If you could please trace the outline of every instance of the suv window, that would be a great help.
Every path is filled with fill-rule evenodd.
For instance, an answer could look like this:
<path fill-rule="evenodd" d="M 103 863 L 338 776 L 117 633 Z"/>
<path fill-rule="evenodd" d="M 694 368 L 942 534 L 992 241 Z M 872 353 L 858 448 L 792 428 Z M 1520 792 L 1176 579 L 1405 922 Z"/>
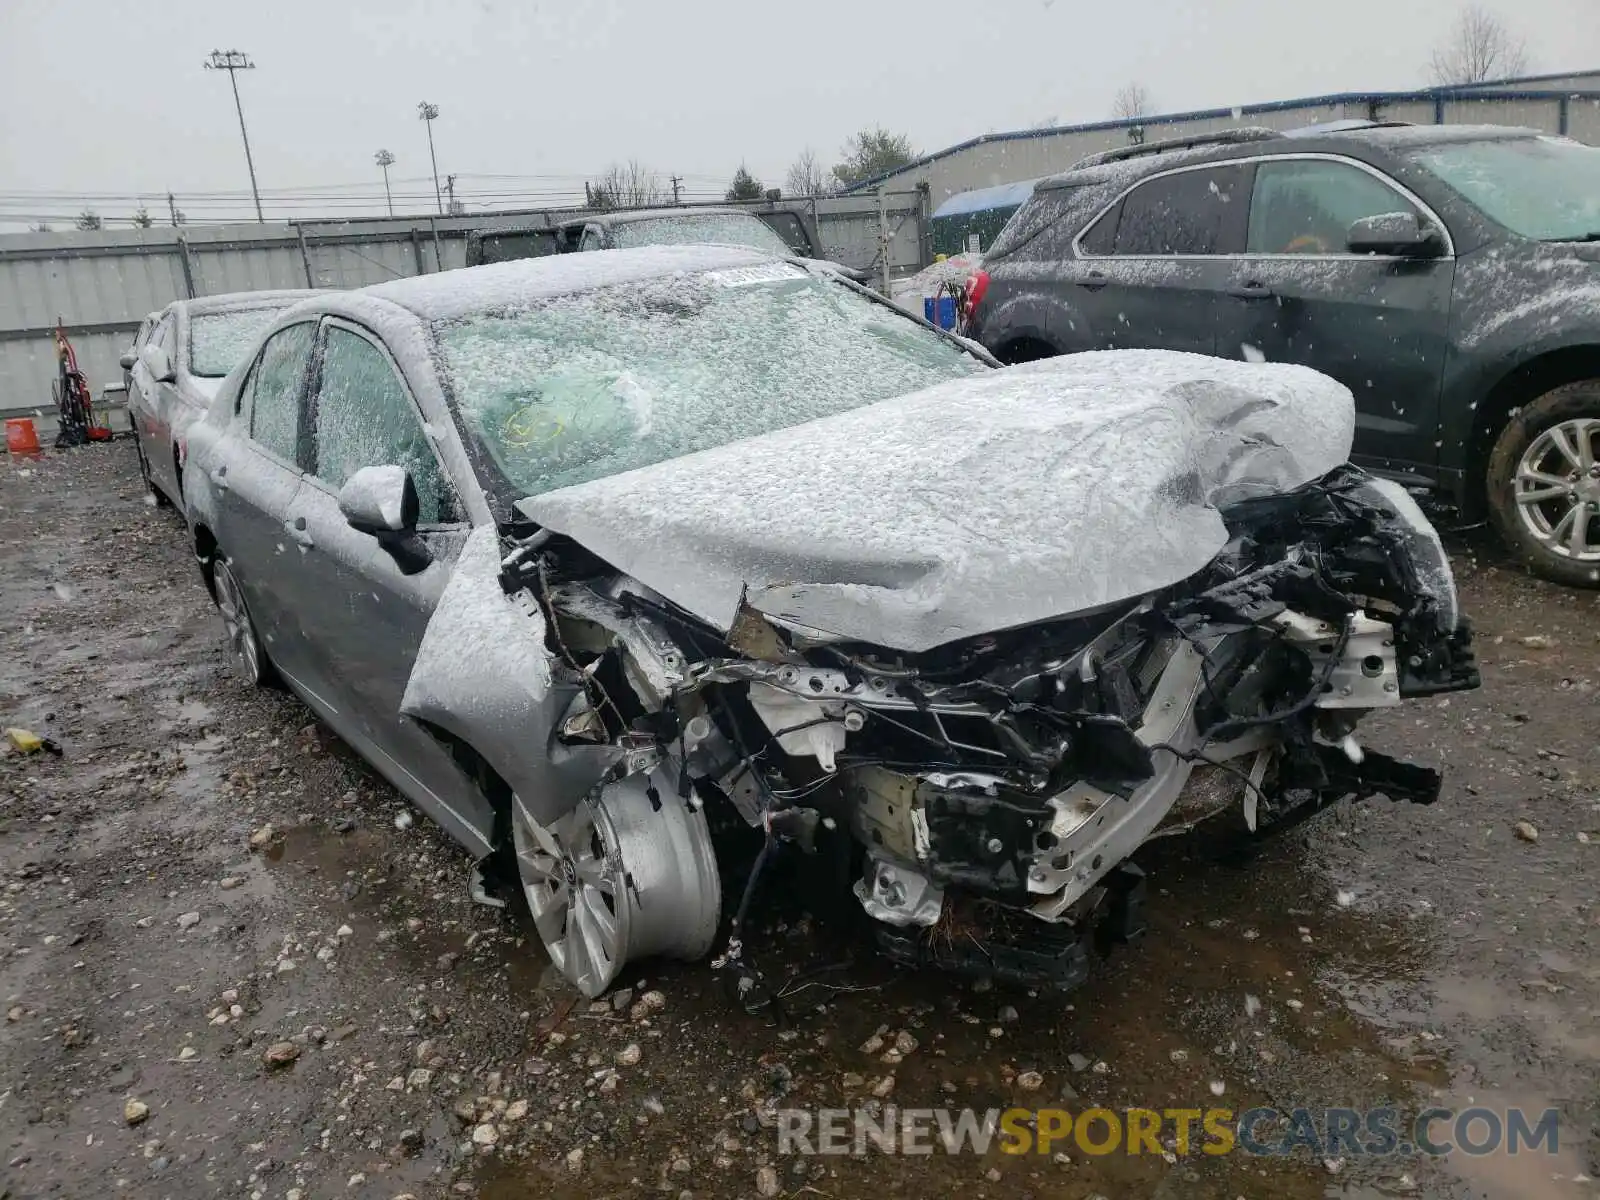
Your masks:
<path fill-rule="evenodd" d="M 1269 161 L 1258 163 L 1252 194 L 1246 251 L 1257 254 L 1346 254 L 1349 225 L 1362 218 L 1396 212 L 1417 212 L 1416 207 L 1393 187 L 1367 171 L 1347 163 L 1319 160 Z"/>
<path fill-rule="evenodd" d="M 303 465 L 300 451 L 301 399 L 315 337 L 315 325 L 309 321 L 284 328 L 267 340 L 247 385 L 252 440 L 291 464 Z"/>
<path fill-rule="evenodd" d="M 345 328 L 329 325 L 324 346 L 314 424 L 315 476 L 337 489 L 342 486 L 360 467 L 396 464 L 409 470 L 418 493 L 420 522 L 434 523 L 454 517 L 449 491 L 414 404 L 384 353 L 370 340 Z"/>
<path fill-rule="evenodd" d="M 1241 186 L 1245 170 L 1237 164 L 1181 171 L 1152 179 L 1132 189 L 1117 208 L 1101 219 L 1117 220 L 1112 252 L 1118 256 L 1215 255 L 1241 252 L 1244 240 L 1244 206 Z M 1097 224 L 1092 233 L 1102 237 Z"/>

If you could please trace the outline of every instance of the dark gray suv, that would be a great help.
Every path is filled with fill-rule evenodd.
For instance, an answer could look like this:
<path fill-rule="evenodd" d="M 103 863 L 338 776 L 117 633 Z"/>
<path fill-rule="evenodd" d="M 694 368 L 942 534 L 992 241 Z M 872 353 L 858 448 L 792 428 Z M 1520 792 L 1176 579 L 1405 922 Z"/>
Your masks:
<path fill-rule="evenodd" d="M 1286 134 L 1252 129 L 1110 152 L 1040 184 L 998 239 L 973 287 L 967 330 L 1007 364 L 1091 348 L 1156 348 L 1309 365 L 1348 385 L 1357 404 L 1356 461 L 1414 486 L 1439 489 L 1470 514 L 1483 513 L 1537 573 L 1565 583 L 1600 587 L 1600 149 L 1518 128 L 1347 123 Z"/>

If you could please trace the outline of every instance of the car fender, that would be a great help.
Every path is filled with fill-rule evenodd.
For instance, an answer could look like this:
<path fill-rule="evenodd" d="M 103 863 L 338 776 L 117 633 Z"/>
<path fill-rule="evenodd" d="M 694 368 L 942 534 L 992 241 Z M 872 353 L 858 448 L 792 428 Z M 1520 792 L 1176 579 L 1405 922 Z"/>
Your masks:
<path fill-rule="evenodd" d="M 1443 463 L 1466 462 L 1473 445 L 1473 431 L 1487 423 L 1497 426 L 1504 415 L 1479 408 L 1502 382 L 1527 365 L 1554 354 L 1591 349 L 1600 355 L 1600 285 L 1548 292 L 1503 312 L 1459 340 L 1453 351 L 1453 366 L 1444 386 L 1447 399 L 1441 417 L 1441 456 Z"/>
<path fill-rule="evenodd" d="M 612 745 L 564 745 L 556 737 L 563 719 L 585 696 L 581 684 L 559 676 L 546 641 L 546 617 L 537 600 L 525 589 L 508 595 L 500 581 L 502 556 L 496 527 L 483 524 L 470 534 L 427 626 L 400 703 L 400 714 L 444 731 L 471 747 L 529 808 L 536 821 L 546 825 L 572 809 L 624 755 Z"/>
<path fill-rule="evenodd" d="M 189 428 L 186 440 L 186 480 L 184 500 L 184 512 L 193 536 L 194 531 L 203 526 L 215 533 L 218 527 L 218 504 L 210 473 L 216 439 L 227 436 L 226 432 L 204 422 L 196 422 Z"/>
<path fill-rule="evenodd" d="M 982 342 L 992 352 L 1010 342 L 1025 338 L 1045 342 L 1061 354 L 1091 349 L 1093 345 L 1092 331 L 1083 314 L 1050 292 L 1034 286 L 1022 286 L 1013 291 L 1010 287 L 992 300 L 982 320 Z"/>

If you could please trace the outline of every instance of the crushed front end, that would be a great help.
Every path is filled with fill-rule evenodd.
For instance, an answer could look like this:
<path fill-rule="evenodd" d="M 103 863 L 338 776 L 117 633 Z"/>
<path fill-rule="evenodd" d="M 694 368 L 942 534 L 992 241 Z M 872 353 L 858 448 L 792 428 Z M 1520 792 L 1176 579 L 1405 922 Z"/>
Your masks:
<path fill-rule="evenodd" d="M 503 583 L 538 596 L 556 669 L 576 687 L 554 737 L 560 747 L 613 747 L 608 771 L 586 803 L 605 804 L 605 789 L 642 772 L 658 801 L 708 808 L 764 832 L 766 849 L 813 845 L 820 830 L 847 833 L 856 848 L 854 891 L 885 952 L 898 961 L 1067 988 L 1082 980 L 1098 941 L 1137 930 L 1143 878 L 1129 860 L 1143 844 L 1229 812 L 1256 831 L 1334 799 L 1378 794 L 1429 804 L 1439 793 L 1438 773 L 1362 749 L 1354 735 L 1362 715 L 1412 698 L 1479 686 L 1469 641 L 1439 538 L 1403 489 L 1344 466 L 1305 487 L 1224 510 L 1230 541 L 1205 569 L 1178 585 L 1109 607 L 908 654 L 844 640 L 742 607 L 731 629 L 719 632 L 561 538 L 541 539 L 508 558 Z M 743 894 L 722 961 L 737 961 L 750 882 Z M 635 888 L 626 902 L 648 907 L 653 896 Z"/>

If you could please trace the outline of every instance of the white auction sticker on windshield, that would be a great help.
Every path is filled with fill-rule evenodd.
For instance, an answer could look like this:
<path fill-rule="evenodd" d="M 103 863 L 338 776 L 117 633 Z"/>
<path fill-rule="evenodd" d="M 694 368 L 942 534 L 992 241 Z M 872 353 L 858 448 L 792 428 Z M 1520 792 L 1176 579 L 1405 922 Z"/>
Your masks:
<path fill-rule="evenodd" d="M 784 281 L 806 277 L 805 271 L 790 264 L 777 262 L 723 269 L 706 272 L 703 277 L 714 284 L 725 287 L 738 287 L 764 283 Z"/>

